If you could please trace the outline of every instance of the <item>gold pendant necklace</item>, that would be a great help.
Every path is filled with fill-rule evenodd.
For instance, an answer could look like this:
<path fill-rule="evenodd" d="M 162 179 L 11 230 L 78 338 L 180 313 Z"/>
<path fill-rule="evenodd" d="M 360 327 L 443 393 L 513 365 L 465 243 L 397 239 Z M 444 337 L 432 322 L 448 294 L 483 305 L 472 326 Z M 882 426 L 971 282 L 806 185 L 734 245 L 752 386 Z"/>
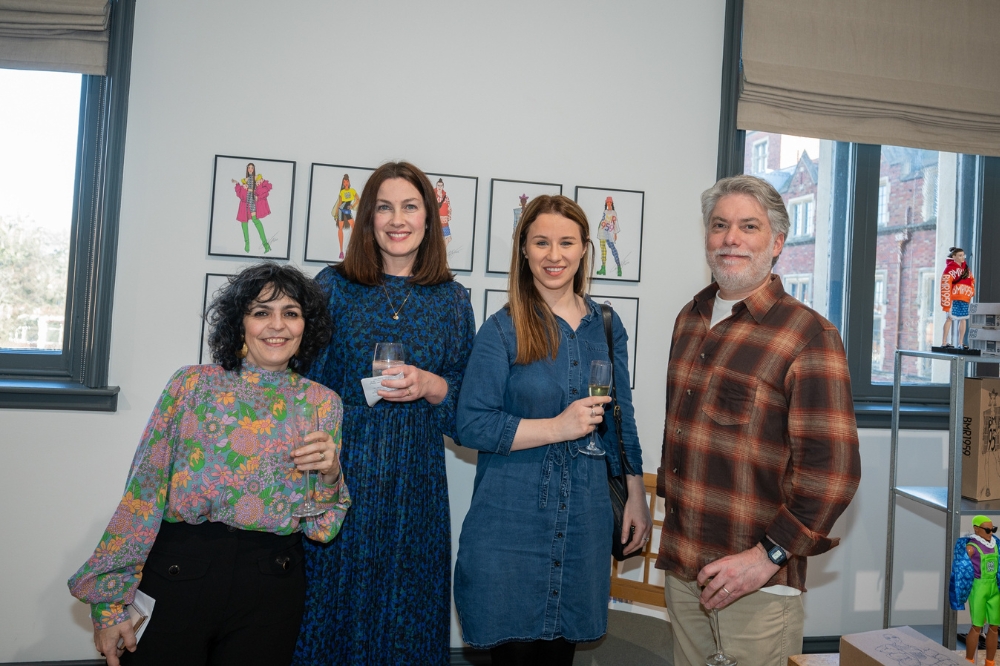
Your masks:
<path fill-rule="evenodd" d="M 403 301 L 398 308 L 394 308 L 391 300 L 388 293 L 385 283 L 383 283 L 383 289 L 385 293 L 386 298 L 391 310 L 393 310 L 392 317 L 393 320 L 399 320 L 399 312 L 401 311 L 408 299 L 410 294 L 412 293 L 412 285 Z"/>

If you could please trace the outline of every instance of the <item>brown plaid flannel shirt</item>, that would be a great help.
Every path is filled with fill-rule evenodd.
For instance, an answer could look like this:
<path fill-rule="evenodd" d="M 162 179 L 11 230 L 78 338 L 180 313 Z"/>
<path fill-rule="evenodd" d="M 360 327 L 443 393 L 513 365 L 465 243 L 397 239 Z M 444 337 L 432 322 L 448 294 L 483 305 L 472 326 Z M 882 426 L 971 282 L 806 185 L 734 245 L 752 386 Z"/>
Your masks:
<path fill-rule="evenodd" d="M 827 537 L 833 524 L 850 502 L 860 482 L 860 456 L 849 374 L 841 338 L 834 325 L 784 292 L 780 278 L 772 275 L 770 283 L 733 307 L 734 315 L 709 330 L 716 283 L 698 293 L 676 318 L 668 367 L 666 418 L 661 466 L 658 472 L 657 494 L 665 498 L 666 512 L 656 567 L 692 581 L 705 564 L 752 547 L 766 534 L 789 552 L 789 560 L 766 585 L 784 584 L 805 591 L 806 557 L 828 551 L 840 541 Z"/>

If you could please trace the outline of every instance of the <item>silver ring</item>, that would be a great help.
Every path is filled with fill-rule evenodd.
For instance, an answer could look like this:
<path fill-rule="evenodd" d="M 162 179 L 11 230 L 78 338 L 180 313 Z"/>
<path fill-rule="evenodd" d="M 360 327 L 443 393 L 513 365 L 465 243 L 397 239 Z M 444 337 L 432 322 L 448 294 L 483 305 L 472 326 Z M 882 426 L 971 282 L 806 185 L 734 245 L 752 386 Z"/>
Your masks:
<path fill-rule="evenodd" d="M 595 417 L 596 415 L 595 411 L 593 406 L 592 405 L 590 415 L 591 417 Z"/>
<path fill-rule="evenodd" d="M 724 587 L 721 589 L 728 595 L 732 594 Z"/>
<path fill-rule="evenodd" d="M 320 459 L 321 461 L 325 460 L 325 455 L 323 451 L 320 451 L 319 453 Z"/>

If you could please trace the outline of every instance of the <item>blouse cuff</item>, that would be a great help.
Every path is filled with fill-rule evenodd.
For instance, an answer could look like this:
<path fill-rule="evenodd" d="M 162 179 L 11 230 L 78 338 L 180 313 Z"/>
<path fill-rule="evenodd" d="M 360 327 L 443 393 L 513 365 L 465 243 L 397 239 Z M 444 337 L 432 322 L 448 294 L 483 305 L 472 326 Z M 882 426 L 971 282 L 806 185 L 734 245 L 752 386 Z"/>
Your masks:
<path fill-rule="evenodd" d="M 509 414 L 505 414 L 505 422 L 497 448 L 496 453 L 507 456 L 510 455 L 514 439 L 521 420 L 521 418 Z"/>
<path fill-rule="evenodd" d="M 104 629 L 130 620 L 129 614 L 125 609 L 125 604 L 121 603 L 102 603 L 91 604 L 91 618 L 96 629 Z"/>

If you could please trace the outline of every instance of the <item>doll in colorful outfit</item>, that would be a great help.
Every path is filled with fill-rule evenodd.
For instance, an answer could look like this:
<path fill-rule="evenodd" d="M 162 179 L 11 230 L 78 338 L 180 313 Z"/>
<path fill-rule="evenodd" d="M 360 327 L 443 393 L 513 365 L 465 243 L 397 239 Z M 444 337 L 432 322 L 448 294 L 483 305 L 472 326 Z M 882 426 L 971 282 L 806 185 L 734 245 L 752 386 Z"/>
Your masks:
<path fill-rule="evenodd" d="M 245 178 L 238 181 L 231 179 L 235 186 L 235 191 L 240 200 L 240 204 L 237 215 L 237 220 L 241 223 L 246 253 L 250 253 L 250 244 L 248 223 L 252 221 L 259 235 L 265 253 L 270 252 L 271 248 L 269 244 L 260 218 L 265 217 L 271 213 L 267 198 L 272 187 L 271 183 L 255 172 L 255 167 L 254 163 L 247 163 Z"/>
<path fill-rule="evenodd" d="M 618 223 L 617 214 L 614 208 L 613 198 L 609 196 L 606 200 L 602 218 L 599 222 L 597 236 L 599 241 L 601 253 L 601 268 L 596 271 L 596 275 L 606 275 L 606 267 L 607 248 L 610 247 L 616 264 L 618 277 L 622 277 L 622 268 L 615 244 L 620 229 Z"/>
<path fill-rule="evenodd" d="M 963 346 L 969 313 L 969 304 L 975 294 L 975 281 L 966 262 L 966 256 L 963 248 L 953 247 L 949 250 L 947 262 L 941 280 L 941 307 L 948 314 L 943 327 L 943 347 L 949 347 L 954 346 L 959 347 Z M 957 320 L 959 324 L 957 344 L 953 345 L 951 341 L 952 325 L 952 320 Z"/>
<path fill-rule="evenodd" d="M 1000 583 L 997 575 L 1000 562 L 1000 545 L 993 534 L 998 530 L 987 516 L 978 515 L 973 518 L 973 535 L 959 538 L 955 545 L 949 589 L 951 607 L 955 610 L 962 610 L 968 600 L 972 626 L 966 638 L 966 657 L 970 662 L 974 662 L 980 634 L 984 625 L 988 623 L 989 627 L 986 636 L 986 666 L 994 666 L 1000 620 Z"/>

